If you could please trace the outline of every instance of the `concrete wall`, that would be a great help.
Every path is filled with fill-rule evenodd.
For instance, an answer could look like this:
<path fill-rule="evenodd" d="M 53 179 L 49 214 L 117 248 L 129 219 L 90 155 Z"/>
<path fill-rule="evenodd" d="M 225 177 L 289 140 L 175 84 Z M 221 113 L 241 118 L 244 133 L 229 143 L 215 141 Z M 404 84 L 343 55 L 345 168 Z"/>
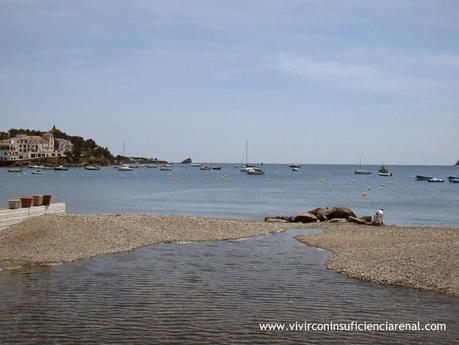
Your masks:
<path fill-rule="evenodd" d="M 43 215 L 48 214 L 65 214 L 65 203 L 55 203 L 48 206 L 37 206 L 29 208 L 22 208 L 10 210 L 11 209 L 0 209 L 0 230 L 10 225 L 18 223 L 30 217 L 34 217 Z"/>

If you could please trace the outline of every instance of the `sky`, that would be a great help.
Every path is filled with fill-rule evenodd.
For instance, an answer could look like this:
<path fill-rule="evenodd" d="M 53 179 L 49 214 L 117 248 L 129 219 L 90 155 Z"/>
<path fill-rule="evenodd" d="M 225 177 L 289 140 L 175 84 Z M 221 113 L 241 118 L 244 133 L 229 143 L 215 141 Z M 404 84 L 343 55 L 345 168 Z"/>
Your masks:
<path fill-rule="evenodd" d="M 68 133 L 94 139 L 102 146 L 108 146 L 112 153 L 121 154 L 126 141 L 126 155 L 142 155 L 177 161 L 189 157 L 202 162 L 240 162 L 243 156 L 245 139 L 249 139 L 249 160 L 253 162 L 339 164 L 358 164 L 360 158 L 365 163 L 450 165 L 459 160 L 459 1 L 431 0 L 368 1 L 364 0 L 276 0 L 181 0 L 0 0 L 0 130 L 19 128 L 49 129 L 54 125 Z"/>

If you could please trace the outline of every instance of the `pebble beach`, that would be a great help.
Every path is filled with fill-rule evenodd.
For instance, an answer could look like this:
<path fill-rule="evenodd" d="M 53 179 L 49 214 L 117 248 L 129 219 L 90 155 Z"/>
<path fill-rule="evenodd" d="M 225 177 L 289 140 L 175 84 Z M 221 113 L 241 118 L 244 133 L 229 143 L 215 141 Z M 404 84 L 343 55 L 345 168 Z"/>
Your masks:
<path fill-rule="evenodd" d="M 377 227 L 346 223 L 338 224 L 326 223 L 319 226 L 325 231 L 320 235 L 298 236 L 298 240 L 308 245 L 328 250 L 334 253 L 327 262 L 327 268 L 350 277 L 375 283 L 435 291 L 453 295 L 459 295 L 459 229 L 453 228 L 408 227 L 389 226 Z"/>

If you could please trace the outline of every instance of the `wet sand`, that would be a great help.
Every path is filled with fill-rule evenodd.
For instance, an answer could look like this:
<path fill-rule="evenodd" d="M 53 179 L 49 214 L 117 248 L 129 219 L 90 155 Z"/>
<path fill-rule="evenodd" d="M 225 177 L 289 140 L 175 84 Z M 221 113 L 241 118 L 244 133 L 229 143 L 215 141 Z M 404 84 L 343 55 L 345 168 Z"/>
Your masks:
<path fill-rule="evenodd" d="M 297 237 L 299 241 L 312 246 L 330 250 L 333 254 L 327 262 L 327 268 L 350 277 L 376 283 L 429 290 L 455 295 L 459 295 L 459 229 L 449 228 L 402 227 L 392 226 L 377 227 L 351 224 L 352 223 L 336 224 L 320 224 L 318 227 L 324 230 L 323 234 Z"/>

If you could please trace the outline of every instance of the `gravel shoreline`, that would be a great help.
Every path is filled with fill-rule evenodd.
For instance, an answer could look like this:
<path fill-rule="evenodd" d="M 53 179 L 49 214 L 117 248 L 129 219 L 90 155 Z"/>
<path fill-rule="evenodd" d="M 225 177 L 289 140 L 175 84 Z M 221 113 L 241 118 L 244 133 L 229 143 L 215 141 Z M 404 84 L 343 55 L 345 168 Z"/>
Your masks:
<path fill-rule="evenodd" d="M 0 231 L 0 269 L 21 265 L 60 263 L 73 261 L 99 255 L 133 250 L 145 246 L 154 244 L 175 242 L 220 240 L 237 239 L 275 233 L 303 226 L 299 224 L 266 223 L 259 221 L 252 221 L 204 218 L 180 216 L 165 216 L 140 214 L 102 215 L 93 214 L 89 215 L 48 215 L 29 219 Z"/>
<path fill-rule="evenodd" d="M 325 230 L 321 235 L 297 236 L 298 240 L 308 245 L 329 250 L 333 253 L 327 262 L 327 268 L 349 277 L 381 284 L 428 290 L 454 295 L 459 295 L 459 229 L 451 228 L 405 227 L 389 226 L 380 227 L 357 225 L 348 223 L 338 224 L 316 224 L 316 227 Z"/>
<path fill-rule="evenodd" d="M 92 214 L 90 215 L 48 215 L 29 219 L 0 231 L 0 270 L 15 268 L 27 265 L 45 265 L 68 262 L 93 256 L 133 250 L 144 246 L 163 243 L 194 241 L 229 240 L 276 233 L 295 228 L 308 228 L 323 229 L 323 233 L 318 235 L 298 236 L 298 240 L 308 245 L 330 250 L 333 254 L 327 262 L 327 268 L 350 277 L 376 283 L 430 290 L 459 296 L 459 229 L 449 228 L 400 227 L 392 226 L 377 227 L 346 223 L 272 223 L 257 221 L 218 219 L 181 216 L 167 216 L 142 214 L 102 215 Z"/>

